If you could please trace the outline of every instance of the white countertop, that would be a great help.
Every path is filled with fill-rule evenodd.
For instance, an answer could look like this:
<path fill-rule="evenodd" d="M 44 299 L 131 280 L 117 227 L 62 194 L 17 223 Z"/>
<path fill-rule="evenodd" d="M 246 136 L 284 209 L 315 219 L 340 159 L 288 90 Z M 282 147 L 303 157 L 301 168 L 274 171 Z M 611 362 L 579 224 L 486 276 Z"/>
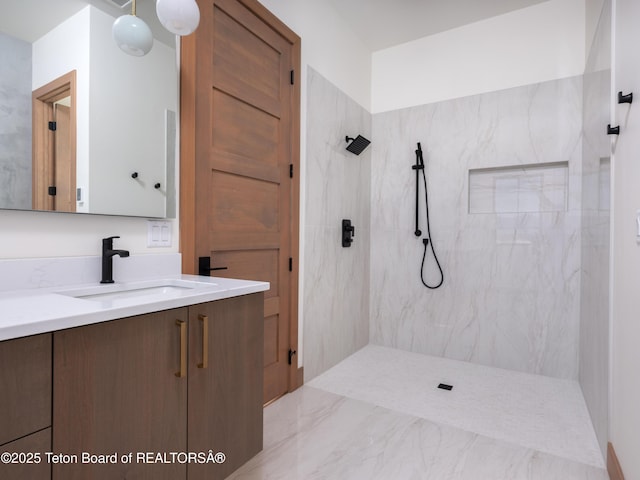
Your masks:
<path fill-rule="evenodd" d="M 186 275 L 177 275 L 145 280 L 101 285 L 97 283 L 0 292 L 0 341 L 75 327 L 137 315 L 192 305 L 269 290 L 269 282 L 239 280 L 223 278 Z M 115 298 L 100 295 L 106 293 L 128 291 L 130 288 L 141 293 Z M 84 298 L 75 298 L 81 295 L 92 295 Z M 162 286 L 168 286 L 163 292 Z"/>

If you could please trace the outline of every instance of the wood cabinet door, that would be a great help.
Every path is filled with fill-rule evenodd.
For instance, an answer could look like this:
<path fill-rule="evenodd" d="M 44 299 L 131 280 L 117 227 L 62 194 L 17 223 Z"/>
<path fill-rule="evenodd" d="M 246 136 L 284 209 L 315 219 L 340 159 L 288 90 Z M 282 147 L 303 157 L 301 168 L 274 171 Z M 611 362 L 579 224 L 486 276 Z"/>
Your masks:
<path fill-rule="evenodd" d="M 262 450 L 263 430 L 263 293 L 258 293 L 189 307 L 190 345 L 188 407 L 188 449 L 192 452 L 223 452 L 226 458 L 223 464 L 189 464 L 188 469 L 188 480 L 204 480 L 223 479 Z"/>
<path fill-rule="evenodd" d="M 7 480 L 46 480 L 51 479 L 51 466 L 46 457 L 45 452 L 51 452 L 51 429 L 50 427 L 19 439 L 7 444 L 0 446 L 0 452 L 18 453 L 25 454 L 26 462 L 6 463 L 0 461 L 0 479 Z"/>
<path fill-rule="evenodd" d="M 39 335 L 0 342 L 0 445 L 46 428 L 51 425 L 51 357 L 52 339 L 51 334 Z"/>
<path fill-rule="evenodd" d="M 186 463 L 144 463 L 136 456 L 140 453 L 187 452 L 187 377 L 176 377 L 187 340 L 186 323 L 182 330 L 177 321 L 187 322 L 187 308 L 182 308 L 97 324 L 54 333 L 53 440 L 53 451 L 79 456 L 84 452 L 96 455 L 119 455 L 115 464 L 97 464 L 77 462 L 53 465 L 53 476 L 55 480 L 91 479 L 98 480 L 130 479 L 177 480 L 186 478 Z M 121 462 L 121 455 L 133 454 L 132 463 Z"/>

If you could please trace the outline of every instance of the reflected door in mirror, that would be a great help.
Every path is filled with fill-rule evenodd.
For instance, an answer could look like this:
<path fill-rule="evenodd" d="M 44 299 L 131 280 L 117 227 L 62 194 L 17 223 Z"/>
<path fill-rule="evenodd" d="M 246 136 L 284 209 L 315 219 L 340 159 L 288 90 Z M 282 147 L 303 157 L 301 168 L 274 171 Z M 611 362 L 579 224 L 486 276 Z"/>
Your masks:
<path fill-rule="evenodd" d="M 76 71 L 71 71 L 33 92 L 33 209 L 68 212 L 76 212 L 75 190 L 76 186 L 76 140 L 75 87 Z"/>

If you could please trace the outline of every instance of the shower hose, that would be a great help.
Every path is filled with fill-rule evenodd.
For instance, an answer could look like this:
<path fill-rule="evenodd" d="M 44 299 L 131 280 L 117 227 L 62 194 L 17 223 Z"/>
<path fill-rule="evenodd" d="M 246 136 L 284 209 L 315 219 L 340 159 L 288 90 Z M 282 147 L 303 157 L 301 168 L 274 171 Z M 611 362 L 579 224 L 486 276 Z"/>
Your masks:
<path fill-rule="evenodd" d="M 430 289 L 437 289 L 443 284 L 444 280 L 443 270 L 440 264 L 435 251 L 430 231 L 428 192 L 426 177 L 425 167 L 421 145 L 418 141 L 416 153 L 416 163 L 412 167 L 416 172 L 416 203 L 415 207 L 416 219 L 416 225 L 415 234 L 418 238 L 423 234 L 419 228 L 419 185 L 420 174 L 421 172 L 424 186 L 425 198 L 426 228 L 426 238 L 422 239 L 424 249 L 420 272 L 421 281 L 424 286 Z M 428 284 L 424 278 L 425 263 L 429 248 L 430 248 L 440 274 L 440 279 L 439 283 L 432 285 Z"/>

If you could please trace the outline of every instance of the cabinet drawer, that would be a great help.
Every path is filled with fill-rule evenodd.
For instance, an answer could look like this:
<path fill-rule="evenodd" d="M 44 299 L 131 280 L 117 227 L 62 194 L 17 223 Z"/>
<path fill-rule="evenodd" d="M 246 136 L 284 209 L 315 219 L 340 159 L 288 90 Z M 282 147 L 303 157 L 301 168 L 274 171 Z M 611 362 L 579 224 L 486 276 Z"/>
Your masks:
<path fill-rule="evenodd" d="M 52 334 L 39 335 L 0 342 L 0 387 L 2 408 L 0 408 L 0 445 L 51 426 L 52 367 Z"/>
<path fill-rule="evenodd" d="M 51 452 L 51 427 L 40 431 L 4 445 L 0 448 L 0 452 L 4 452 L 30 454 L 34 454 L 34 457 L 25 457 L 29 461 L 34 463 L 14 463 L 6 464 L 0 461 L 0 479 L 23 480 L 47 480 L 51 479 L 51 467 L 44 452 Z M 39 463 L 35 463 L 37 460 L 35 454 L 39 454 Z"/>

